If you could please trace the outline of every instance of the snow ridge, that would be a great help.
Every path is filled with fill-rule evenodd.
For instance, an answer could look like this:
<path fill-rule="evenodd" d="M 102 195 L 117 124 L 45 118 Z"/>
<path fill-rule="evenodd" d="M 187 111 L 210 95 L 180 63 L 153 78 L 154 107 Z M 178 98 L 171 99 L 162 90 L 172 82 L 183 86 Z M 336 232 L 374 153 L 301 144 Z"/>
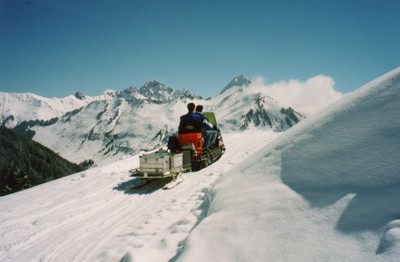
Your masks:
<path fill-rule="evenodd" d="M 399 171 L 400 167 L 400 136 L 396 130 L 400 129 L 400 118 L 392 119 L 393 112 L 400 112 L 400 67 L 357 90 L 319 114 L 309 118 L 284 133 L 272 142 L 256 151 L 242 162 L 221 176 L 218 184 L 212 190 L 212 199 L 207 218 L 194 229 L 185 244 L 185 248 L 177 261 L 190 261 L 194 257 L 202 261 L 308 261 L 312 260 L 367 261 L 396 261 L 400 253 L 400 225 L 397 204 L 400 194 L 397 189 L 400 185 Z"/>

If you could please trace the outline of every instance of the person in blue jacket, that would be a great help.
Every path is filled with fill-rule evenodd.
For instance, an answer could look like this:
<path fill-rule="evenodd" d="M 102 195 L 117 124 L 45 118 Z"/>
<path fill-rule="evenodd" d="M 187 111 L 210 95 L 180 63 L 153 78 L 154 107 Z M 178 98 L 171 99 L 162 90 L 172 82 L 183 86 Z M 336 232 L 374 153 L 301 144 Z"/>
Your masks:
<path fill-rule="evenodd" d="M 201 118 L 202 127 L 206 134 L 205 139 L 205 146 L 203 147 L 207 148 L 215 144 L 218 133 L 215 129 L 212 123 L 204 116 L 202 112 L 203 110 L 203 106 L 201 105 L 197 105 L 196 108 L 196 114 L 200 116 Z"/>
<path fill-rule="evenodd" d="M 202 119 L 199 115 L 194 112 L 195 108 L 195 104 L 190 102 L 187 106 L 188 110 L 188 113 L 180 117 L 179 133 L 185 133 L 190 132 L 188 133 L 195 132 L 201 132 Z"/>

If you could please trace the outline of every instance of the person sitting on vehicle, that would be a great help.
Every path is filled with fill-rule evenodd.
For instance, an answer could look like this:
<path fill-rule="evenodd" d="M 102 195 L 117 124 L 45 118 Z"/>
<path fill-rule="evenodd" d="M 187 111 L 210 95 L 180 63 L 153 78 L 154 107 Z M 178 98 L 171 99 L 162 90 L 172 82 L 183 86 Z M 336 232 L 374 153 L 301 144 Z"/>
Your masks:
<path fill-rule="evenodd" d="M 196 114 L 197 114 L 201 117 L 202 127 L 206 134 L 205 139 L 205 146 L 203 147 L 207 148 L 214 144 L 215 144 L 218 133 L 214 128 L 213 124 L 204 116 L 202 112 L 203 110 L 203 106 L 201 105 L 197 105 L 196 108 Z"/>
<path fill-rule="evenodd" d="M 194 113 L 195 108 L 195 104 L 190 102 L 187 106 L 188 110 L 188 113 L 180 117 L 179 132 L 180 133 L 186 133 L 201 132 L 201 127 L 203 119 L 202 118 L 199 114 Z"/>

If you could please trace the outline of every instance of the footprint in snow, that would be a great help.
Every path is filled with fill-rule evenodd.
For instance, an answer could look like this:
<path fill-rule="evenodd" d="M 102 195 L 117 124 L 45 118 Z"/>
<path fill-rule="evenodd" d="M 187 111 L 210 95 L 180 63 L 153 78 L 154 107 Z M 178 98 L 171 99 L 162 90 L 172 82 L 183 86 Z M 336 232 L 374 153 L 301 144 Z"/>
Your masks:
<path fill-rule="evenodd" d="M 387 251 L 388 250 L 396 248 L 400 250 L 400 220 L 394 220 L 387 225 L 386 230 L 382 237 L 378 247 L 376 251 L 376 254 L 381 254 Z"/>

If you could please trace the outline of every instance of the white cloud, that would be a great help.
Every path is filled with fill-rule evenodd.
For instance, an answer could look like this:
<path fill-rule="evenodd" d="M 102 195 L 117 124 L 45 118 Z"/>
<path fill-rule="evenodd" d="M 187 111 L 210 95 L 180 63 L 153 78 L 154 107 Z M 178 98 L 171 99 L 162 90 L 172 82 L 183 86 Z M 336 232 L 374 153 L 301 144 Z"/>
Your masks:
<path fill-rule="evenodd" d="M 326 106 L 338 100 L 344 96 L 344 94 L 335 90 L 334 87 L 335 82 L 331 77 L 323 75 L 320 75 L 310 78 L 305 81 L 296 80 L 294 79 L 287 81 L 282 81 L 270 84 L 265 84 L 263 77 L 256 77 L 252 82 L 254 87 L 259 88 L 266 88 L 267 94 L 283 105 L 292 107 L 297 111 L 307 116 L 316 113 Z"/>

